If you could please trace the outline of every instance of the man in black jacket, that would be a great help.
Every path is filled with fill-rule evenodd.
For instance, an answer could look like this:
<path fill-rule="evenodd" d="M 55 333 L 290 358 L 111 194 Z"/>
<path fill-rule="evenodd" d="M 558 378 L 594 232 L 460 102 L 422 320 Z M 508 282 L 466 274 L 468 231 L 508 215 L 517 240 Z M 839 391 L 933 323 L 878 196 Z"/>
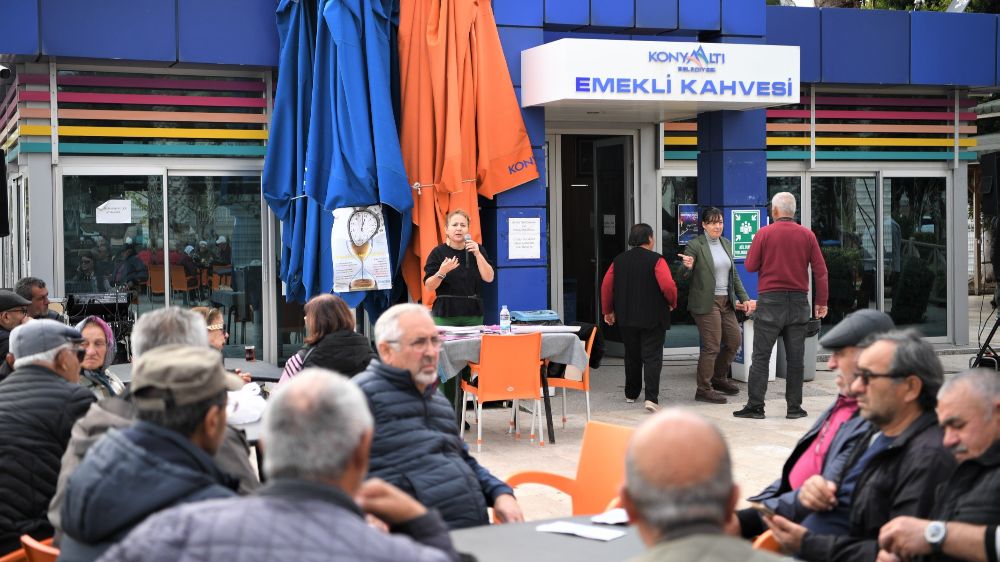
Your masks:
<path fill-rule="evenodd" d="M 15 328 L 10 335 L 10 350 L 17 358 L 14 372 L 0 383 L 0 499 L 0 555 L 20 548 L 19 537 L 26 533 L 38 539 L 50 537 L 53 531 L 46 517 L 47 506 L 54 492 L 62 454 L 65 450 L 73 423 L 85 413 L 95 398 L 91 392 L 78 384 L 80 368 L 82 336 L 77 330 L 51 320 L 35 320 Z"/>
<path fill-rule="evenodd" d="M 28 307 L 32 302 L 13 292 L 5 290 L 0 290 L 0 382 L 11 372 L 11 367 L 6 359 L 9 351 L 9 340 L 10 332 L 16 327 L 30 320 L 28 313 Z"/>
<path fill-rule="evenodd" d="M 652 228 L 648 224 L 638 223 L 631 228 L 628 243 L 632 248 L 616 257 L 604 276 L 601 287 L 601 306 L 605 322 L 609 325 L 618 325 L 625 350 L 625 396 L 628 403 L 635 402 L 641 389 L 645 386 L 645 409 L 651 413 L 659 410 L 658 402 L 659 386 L 665 332 L 670 328 L 670 315 L 677 303 L 677 289 L 669 269 L 662 255 L 653 251 L 654 241 Z"/>
<path fill-rule="evenodd" d="M 523 522 L 523 515 L 510 487 L 494 476 L 471 456 L 459 433 L 452 406 L 438 389 L 437 363 L 441 344 L 437 329 L 426 307 L 416 304 L 401 304 L 392 307 L 381 316 L 375 326 L 375 337 L 380 360 L 372 360 L 368 368 L 353 379 L 365 394 L 375 422 L 374 436 L 371 445 L 370 474 L 402 489 L 430 508 L 437 508 L 451 529 L 489 524 L 487 507 L 492 507 L 498 522 Z"/>
<path fill-rule="evenodd" d="M 168 344 L 145 353 L 134 363 L 132 390 L 138 421 L 127 429 L 110 431 L 91 448 L 68 482 L 60 515 L 64 535 L 61 543 L 60 561 L 79 562 L 96 560 L 104 551 L 152 514 L 178 504 L 234 496 L 238 482 L 221 471 L 212 459 L 225 437 L 226 424 L 227 376 L 218 353 L 210 348 Z"/>
<path fill-rule="evenodd" d="M 935 486 L 954 471 L 955 460 L 942 443 L 943 434 L 934 414 L 937 393 L 943 383 L 943 369 L 932 347 L 914 330 L 889 332 L 875 337 L 858 359 L 858 376 L 852 384 L 852 391 L 857 394 L 860 413 L 875 426 L 860 442 L 838 482 L 812 480 L 800 490 L 799 499 L 812 511 L 832 510 L 836 505 L 837 491 L 845 492 L 852 487 L 848 534 L 840 535 L 815 533 L 780 516 L 769 517 L 765 519 L 779 542 L 798 558 L 811 561 L 872 561 L 878 555 L 878 531 L 891 518 L 903 515 L 925 517 L 930 513 Z"/>
<path fill-rule="evenodd" d="M 1000 523 L 1000 420 L 1000 385 L 996 371 L 977 370 L 958 375 L 943 386 L 938 396 L 937 415 L 944 432 L 944 446 L 951 450 L 960 464 L 955 473 L 939 487 L 933 509 L 928 519 L 905 516 L 897 517 L 882 527 L 879 538 L 882 549 L 879 560 L 889 561 L 929 555 L 929 560 L 948 561 L 963 557 L 956 540 L 954 523 L 993 525 Z"/>

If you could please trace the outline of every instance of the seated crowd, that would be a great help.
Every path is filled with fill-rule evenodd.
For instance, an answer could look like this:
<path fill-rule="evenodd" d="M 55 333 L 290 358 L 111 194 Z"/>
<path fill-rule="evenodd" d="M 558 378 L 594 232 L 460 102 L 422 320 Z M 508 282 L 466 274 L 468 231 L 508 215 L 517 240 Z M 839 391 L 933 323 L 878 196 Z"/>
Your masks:
<path fill-rule="evenodd" d="M 48 319 L 35 303 L 37 284 L 27 283 L 28 293 L 0 291 L 0 346 L 11 369 L 0 386 L 0 556 L 19 548 L 21 535 L 53 539 L 63 561 L 286 560 L 459 560 L 448 530 L 490 524 L 489 507 L 498 523 L 525 521 L 512 489 L 475 460 L 461 436 L 452 404 L 439 392 L 438 359 L 441 341 L 429 311 L 419 304 L 395 305 L 379 317 L 374 330 L 376 354 L 349 335 L 354 324 L 339 298 L 325 295 L 306 305 L 307 347 L 269 399 L 262 424 L 264 486 L 258 479 L 244 433 L 226 422 L 227 390 L 239 389 L 244 381 L 224 369 L 220 352 L 212 349 L 213 312 L 166 308 L 144 314 L 134 326 L 132 381 L 129 389 L 107 371 L 115 337 L 99 318 L 88 318 L 73 328 Z M 621 502 L 646 549 L 637 561 L 777 561 L 777 554 L 754 548 L 750 540 L 767 534 L 785 554 L 816 561 L 997 560 L 1000 516 L 1000 388 L 995 371 L 972 370 L 947 379 L 932 346 L 913 330 L 898 331 L 885 313 L 864 309 L 846 317 L 822 337 L 840 394 L 792 450 L 779 478 L 741 509 L 727 442 L 716 426 L 697 414 L 670 407 L 646 420 L 633 434 L 625 458 Z M 350 379 L 328 368 L 342 364 Z"/>

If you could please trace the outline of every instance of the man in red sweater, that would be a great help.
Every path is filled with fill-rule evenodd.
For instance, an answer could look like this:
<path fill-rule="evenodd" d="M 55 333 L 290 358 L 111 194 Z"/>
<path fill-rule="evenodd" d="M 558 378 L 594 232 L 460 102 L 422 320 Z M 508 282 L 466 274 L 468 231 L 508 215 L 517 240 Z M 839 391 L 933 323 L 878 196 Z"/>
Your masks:
<path fill-rule="evenodd" d="M 754 323 L 753 353 L 748 382 L 749 402 L 740 410 L 733 413 L 735 417 L 764 419 L 764 399 L 768 384 L 770 354 L 777 338 L 782 335 L 787 359 L 786 382 L 787 419 L 803 418 L 808 414 L 801 408 L 806 325 L 812 311 L 817 319 L 826 317 L 828 291 L 827 268 L 814 233 L 793 221 L 797 202 L 789 192 L 780 192 L 772 198 L 771 212 L 774 223 L 761 229 L 754 238 L 745 261 L 746 270 L 758 273 L 758 287 L 759 295 Z M 814 279 L 814 310 L 810 310 L 808 298 L 810 265 Z"/>

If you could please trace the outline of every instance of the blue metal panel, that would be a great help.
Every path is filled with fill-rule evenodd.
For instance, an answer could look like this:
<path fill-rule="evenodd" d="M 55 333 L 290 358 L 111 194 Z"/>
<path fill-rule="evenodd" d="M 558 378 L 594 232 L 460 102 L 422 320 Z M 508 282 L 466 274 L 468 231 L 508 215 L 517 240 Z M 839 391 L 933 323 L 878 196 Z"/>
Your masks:
<path fill-rule="evenodd" d="M 497 26 L 504 54 L 514 87 L 519 86 L 521 78 L 521 51 L 543 44 L 544 36 L 543 31 L 539 28 L 501 27 Z"/>
<path fill-rule="evenodd" d="M 875 10 L 825 9 L 821 13 L 822 81 L 826 83 L 905 84 L 909 82 L 910 74 L 910 16 L 909 12 Z"/>
<path fill-rule="evenodd" d="M 815 83 L 821 81 L 821 55 L 820 26 L 821 18 L 819 9 L 811 8 L 768 6 L 766 10 L 766 34 L 767 44 L 776 45 L 794 45 L 800 47 L 800 81 L 806 83 Z"/>
<path fill-rule="evenodd" d="M 41 0 L 42 51 L 44 55 L 133 60 L 138 61 L 176 61 L 177 53 L 175 0 L 89 0 L 85 2 L 78 0 Z"/>
<path fill-rule="evenodd" d="M 277 66 L 279 45 L 276 25 L 274 0 L 177 0 L 178 26 L 178 61 L 185 62 L 266 66 Z"/>
<path fill-rule="evenodd" d="M 543 207 L 509 207 L 496 209 L 496 229 L 488 234 L 495 239 L 497 246 L 495 259 L 498 267 L 512 267 L 545 266 L 547 262 L 547 209 Z M 508 222 L 510 218 L 540 218 L 540 257 L 536 259 L 510 259 L 508 254 L 509 244 Z M 484 236 L 488 235 L 484 230 Z"/>
<path fill-rule="evenodd" d="M 622 30 L 634 28 L 635 23 L 635 7 L 634 0 L 590 0 L 590 26 L 594 28 Z"/>
<path fill-rule="evenodd" d="M 3 3 L 2 12 L 0 12 L 0 53 L 8 55 L 35 55 L 39 53 L 40 44 L 38 32 L 38 0 L 8 0 Z"/>
<path fill-rule="evenodd" d="M 911 16 L 910 51 L 911 83 L 933 85 L 991 86 L 996 83 L 997 35 L 997 16 L 988 14 L 963 14 L 928 12 L 913 12 Z"/>
<path fill-rule="evenodd" d="M 636 29 L 653 30 L 658 32 L 678 29 L 678 0 L 635 0 L 635 25 Z"/>
<path fill-rule="evenodd" d="M 544 145 L 545 139 L 544 107 L 531 107 L 529 108 L 522 108 L 522 114 L 531 145 L 534 147 L 540 147 Z M 521 102 L 521 87 L 515 87 L 515 94 L 519 107 Z"/>
<path fill-rule="evenodd" d="M 544 267 L 517 267 L 515 268 L 497 268 L 495 282 L 483 286 L 484 321 L 488 324 L 498 324 L 499 308 L 505 304 L 509 310 L 531 310 L 548 309 L 548 269 Z"/>
<path fill-rule="evenodd" d="M 698 115 L 698 150 L 764 150 L 766 146 L 766 110 L 750 110 L 748 111 L 719 111 L 702 113 Z"/>
<path fill-rule="evenodd" d="M 722 155 L 721 162 L 721 170 L 715 170 L 713 177 L 721 187 L 723 197 L 716 206 L 744 206 L 767 205 L 766 170 L 766 150 L 730 150 L 718 152 Z"/>
<path fill-rule="evenodd" d="M 495 202 L 498 207 L 530 207 L 534 206 L 545 207 L 547 203 L 546 180 L 546 163 L 543 149 L 534 149 L 533 154 L 539 175 L 537 179 L 499 194 L 495 198 Z"/>
<path fill-rule="evenodd" d="M 572 29 L 589 25 L 590 19 L 590 4 L 588 0 L 545 0 L 545 7 L 544 22 L 546 27 L 554 29 Z"/>
<path fill-rule="evenodd" d="M 534 27 L 541 27 L 543 23 L 544 0 L 495 0 L 492 5 L 496 22 L 499 25 Z"/>
<path fill-rule="evenodd" d="M 587 39 L 618 40 L 623 40 L 628 39 L 628 36 L 597 32 L 563 31 L 549 31 L 547 30 L 543 32 L 544 43 L 547 43 L 566 38 Z"/>
<path fill-rule="evenodd" d="M 721 31 L 721 0 L 679 0 L 679 29 L 694 31 Z"/>
<path fill-rule="evenodd" d="M 763 36 L 765 32 L 765 0 L 721 0 L 721 30 L 723 35 Z"/>

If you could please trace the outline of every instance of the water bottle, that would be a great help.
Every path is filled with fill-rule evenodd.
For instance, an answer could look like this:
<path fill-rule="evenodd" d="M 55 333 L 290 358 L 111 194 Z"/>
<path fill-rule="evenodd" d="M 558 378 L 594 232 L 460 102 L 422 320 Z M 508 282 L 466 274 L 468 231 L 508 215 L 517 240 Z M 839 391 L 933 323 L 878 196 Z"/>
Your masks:
<path fill-rule="evenodd" d="M 511 334 L 511 316 L 509 311 L 506 305 L 503 305 L 500 312 L 499 317 L 500 330 L 501 334 Z"/>

